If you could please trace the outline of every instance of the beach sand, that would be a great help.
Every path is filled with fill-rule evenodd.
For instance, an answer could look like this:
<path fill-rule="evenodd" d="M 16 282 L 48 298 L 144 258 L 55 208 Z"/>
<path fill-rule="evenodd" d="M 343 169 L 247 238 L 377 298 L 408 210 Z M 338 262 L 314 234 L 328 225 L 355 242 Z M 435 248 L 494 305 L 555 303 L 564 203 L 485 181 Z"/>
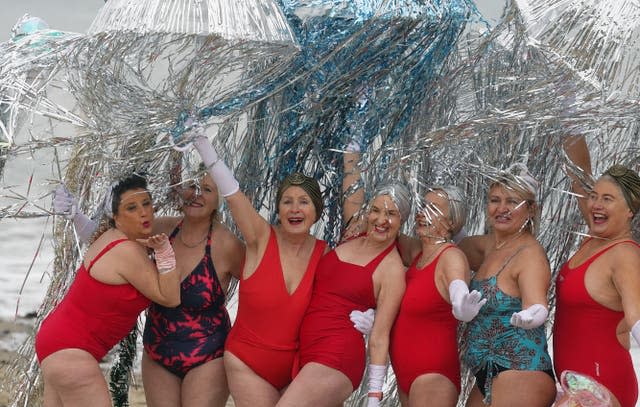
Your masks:
<path fill-rule="evenodd" d="M 30 318 L 23 318 L 14 322 L 12 321 L 0 320 L 0 384 L 0 407 L 8 407 L 11 403 L 9 391 L 5 388 L 4 384 L 7 383 L 7 371 L 16 357 L 16 350 L 31 330 Z M 139 372 L 136 372 L 135 383 L 131 385 L 129 395 L 129 407 L 146 407 L 145 397 Z M 227 403 L 226 407 L 234 407 L 231 397 Z"/>

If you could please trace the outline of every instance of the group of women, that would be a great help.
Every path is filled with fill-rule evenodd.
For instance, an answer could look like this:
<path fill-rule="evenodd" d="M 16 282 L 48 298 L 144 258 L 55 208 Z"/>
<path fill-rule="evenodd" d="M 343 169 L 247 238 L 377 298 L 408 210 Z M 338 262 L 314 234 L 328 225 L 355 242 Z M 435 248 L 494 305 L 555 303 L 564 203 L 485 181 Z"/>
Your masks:
<path fill-rule="evenodd" d="M 357 150 L 344 153 L 344 231 L 340 244 L 332 249 L 309 233 L 324 209 L 318 181 L 296 172 L 281 182 L 276 198 L 278 222 L 272 225 L 259 215 L 207 138 L 201 135 L 193 142 L 207 170 L 207 175 L 183 190 L 183 217 L 153 219 L 151 199 L 145 185 L 122 181 L 113 189 L 111 228 L 100 234 L 89 247 L 75 281 L 60 305 L 46 318 L 37 336 L 36 348 L 45 381 L 45 406 L 111 405 L 106 384 L 97 363 L 134 324 L 138 313 L 149 305 L 144 332 L 143 379 L 148 406 L 224 406 L 230 390 L 236 406 L 340 406 L 360 384 L 366 370 L 369 406 L 379 406 L 389 358 L 404 406 L 456 406 L 460 391 L 460 368 L 457 335 L 459 321 L 464 321 L 462 359 L 476 378 L 467 406 L 551 406 L 556 398 L 556 379 L 566 369 L 592 376 L 609 390 L 613 406 L 634 407 L 638 388 L 628 350 L 630 333 L 640 343 L 640 248 L 631 238 L 631 221 L 640 207 L 640 179 L 635 172 L 620 166 L 611 167 L 588 193 L 576 179 L 573 187 L 586 198 L 579 201 L 591 235 L 562 269 L 557 280 L 557 313 L 554 328 L 554 365 L 549 357 L 545 332 L 551 272 L 544 250 L 534 236 L 539 219 L 536 181 L 523 166 L 514 165 L 489 184 L 487 214 L 490 234 L 466 237 L 456 245 L 451 241 L 465 223 L 466 207 L 461 191 L 453 186 L 434 186 L 424 195 L 416 216 L 415 238 L 399 232 L 411 212 L 410 192 L 397 182 L 378 185 L 365 205 L 363 190 L 350 188 L 359 177 Z M 232 275 L 240 280 L 237 318 L 231 327 L 225 307 L 225 293 Z M 577 165 L 589 172 L 589 155 L 583 138 L 568 139 L 565 149 Z M 243 243 L 217 220 L 218 193 L 225 198 Z M 55 208 L 63 213 L 74 207 L 73 198 L 61 192 Z M 371 328 L 366 326 L 366 310 L 376 308 Z M 86 226 L 86 219 L 72 209 L 68 216 Z M 150 260 L 143 244 L 155 250 L 155 263 Z M 67 331 L 70 321 L 82 321 L 75 332 Z"/>

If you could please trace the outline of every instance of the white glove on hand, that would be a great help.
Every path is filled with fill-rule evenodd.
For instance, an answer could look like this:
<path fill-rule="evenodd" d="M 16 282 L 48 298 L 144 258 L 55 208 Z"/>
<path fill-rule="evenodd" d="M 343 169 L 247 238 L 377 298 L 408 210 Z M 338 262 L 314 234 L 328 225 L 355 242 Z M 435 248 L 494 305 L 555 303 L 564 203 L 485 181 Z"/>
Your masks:
<path fill-rule="evenodd" d="M 370 364 L 368 367 L 368 390 L 367 407 L 376 407 L 380 406 L 383 395 L 382 391 L 384 379 L 386 375 L 387 365 L 376 365 Z"/>
<path fill-rule="evenodd" d="M 54 213 L 62 215 L 67 219 L 72 220 L 79 239 L 81 243 L 87 243 L 91 238 L 99 225 L 83 213 L 78 210 L 78 200 L 69 192 L 64 184 L 61 184 L 55 189 L 53 201 Z"/>
<path fill-rule="evenodd" d="M 546 307 L 540 304 L 534 304 L 529 307 L 519 312 L 513 314 L 510 320 L 511 325 L 521 328 L 526 329 L 531 329 L 536 328 L 542 325 L 546 320 L 548 315 L 548 311 Z"/>
<path fill-rule="evenodd" d="M 640 320 L 638 320 L 633 326 L 631 330 L 631 333 L 636 342 L 640 345 Z"/>
<path fill-rule="evenodd" d="M 451 301 L 453 314 L 459 321 L 467 322 L 471 321 L 478 313 L 481 307 L 485 304 L 487 300 L 481 298 L 481 294 L 475 290 L 469 292 L 467 285 L 464 281 L 457 279 L 451 282 L 449 286 L 449 296 Z"/>
<path fill-rule="evenodd" d="M 372 329 L 375 317 L 375 310 L 371 308 L 364 312 L 356 310 L 354 310 L 350 313 L 350 319 L 354 324 L 354 328 L 356 329 L 364 335 L 369 335 Z"/>
<path fill-rule="evenodd" d="M 76 214 L 78 202 L 74 196 L 69 192 L 64 184 L 60 184 L 54 191 L 53 205 L 54 213 L 57 215 L 62 215 L 67 219 L 72 220 Z"/>
<path fill-rule="evenodd" d="M 220 160 L 216 151 L 207 138 L 202 135 L 196 138 L 193 142 L 194 147 L 198 152 L 202 159 L 218 189 L 223 196 L 227 197 L 235 193 L 239 190 L 239 184 L 231 171 L 222 160 Z"/>

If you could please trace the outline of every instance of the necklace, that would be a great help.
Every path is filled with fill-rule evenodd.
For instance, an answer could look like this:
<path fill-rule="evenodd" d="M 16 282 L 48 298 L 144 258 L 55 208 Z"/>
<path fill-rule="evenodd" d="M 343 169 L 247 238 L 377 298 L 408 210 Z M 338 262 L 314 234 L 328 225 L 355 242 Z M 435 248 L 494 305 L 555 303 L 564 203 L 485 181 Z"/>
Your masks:
<path fill-rule="evenodd" d="M 509 243 L 516 240 L 517 239 L 523 234 L 523 231 L 521 231 L 519 232 L 510 238 L 503 241 L 504 242 L 497 243 L 496 241 L 495 250 L 499 250 L 506 246 Z"/>
<path fill-rule="evenodd" d="M 182 244 L 188 248 L 195 248 L 199 246 L 200 244 L 206 240 L 208 236 L 208 232 L 206 233 L 205 234 L 203 238 L 194 244 L 193 245 L 187 244 L 183 238 L 183 231 L 180 231 L 179 236 L 179 238 Z"/>
<path fill-rule="evenodd" d="M 427 265 L 430 261 L 432 256 L 436 253 L 443 243 L 446 243 L 446 241 L 437 241 L 433 244 L 434 248 L 429 251 L 428 255 L 425 256 L 423 251 L 423 254 L 418 262 L 418 264 L 416 265 L 418 269 L 421 269 Z"/>

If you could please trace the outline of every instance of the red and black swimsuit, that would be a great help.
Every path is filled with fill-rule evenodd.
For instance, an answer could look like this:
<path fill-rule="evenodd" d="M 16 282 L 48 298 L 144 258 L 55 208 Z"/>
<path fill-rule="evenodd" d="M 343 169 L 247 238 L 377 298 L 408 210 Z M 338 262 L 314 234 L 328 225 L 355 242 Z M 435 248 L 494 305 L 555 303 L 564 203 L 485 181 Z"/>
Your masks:
<path fill-rule="evenodd" d="M 225 341 L 231 326 L 229 316 L 225 306 L 225 293 L 218 279 L 211 257 L 211 229 L 207 238 L 204 257 L 196 267 L 181 283 L 181 304 L 174 308 L 169 308 L 153 303 L 148 310 L 143 339 L 144 349 L 150 357 L 178 377 L 183 378 L 193 368 L 212 360 L 223 356 Z M 171 234 L 170 241 L 172 242 L 182 226 L 182 221 Z"/>

